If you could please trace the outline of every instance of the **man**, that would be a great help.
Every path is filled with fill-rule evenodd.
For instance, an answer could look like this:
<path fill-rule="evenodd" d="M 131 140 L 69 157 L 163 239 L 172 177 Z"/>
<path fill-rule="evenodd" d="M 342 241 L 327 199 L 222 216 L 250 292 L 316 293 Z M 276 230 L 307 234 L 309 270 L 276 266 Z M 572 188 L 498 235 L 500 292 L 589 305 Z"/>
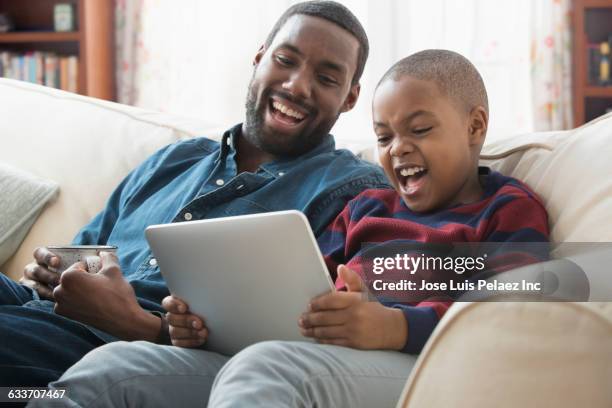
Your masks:
<path fill-rule="evenodd" d="M 319 234 L 351 198 L 364 189 L 385 186 L 386 182 L 380 169 L 359 160 L 347 151 L 335 151 L 333 137 L 328 133 L 340 114 L 353 108 L 359 95 L 359 81 L 368 53 L 368 41 L 361 25 L 345 7 L 333 2 L 308 2 L 293 6 L 278 21 L 254 59 L 254 72 L 248 91 L 245 122 L 227 131 L 220 143 L 201 138 L 170 145 L 151 156 L 122 182 L 111 196 L 105 209 L 78 233 L 74 244 L 110 244 L 119 246 L 118 259 L 103 253 L 103 266 L 99 274 L 85 274 L 83 264 L 75 264 L 59 277 L 48 269 L 60 260 L 43 247 L 34 251 L 35 262 L 25 267 L 21 286 L 3 277 L 0 283 L 0 385 L 42 386 L 56 379 L 69 367 L 94 348 L 116 340 L 144 340 L 163 343 L 168 335 L 160 303 L 169 293 L 144 238 L 144 227 L 154 224 L 287 209 L 299 209 L 307 215 L 315 233 Z"/>

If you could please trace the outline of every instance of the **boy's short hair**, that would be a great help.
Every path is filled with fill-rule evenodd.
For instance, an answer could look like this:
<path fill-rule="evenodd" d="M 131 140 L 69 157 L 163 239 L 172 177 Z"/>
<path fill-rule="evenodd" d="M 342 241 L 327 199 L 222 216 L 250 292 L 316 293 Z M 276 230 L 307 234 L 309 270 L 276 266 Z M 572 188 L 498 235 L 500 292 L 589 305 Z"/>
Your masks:
<path fill-rule="evenodd" d="M 356 64 L 356 69 L 352 79 L 352 85 L 357 84 L 363 72 L 369 53 L 369 42 L 365 30 L 359 21 L 351 11 L 343 5 L 334 1 L 306 1 L 292 6 L 285 11 L 274 25 L 265 42 L 266 48 L 272 43 L 276 35 L 289 18 L 295 15 L 305 15 L 324 19 L 336 25 L 345 30 L 358 40 L 359 44 L 359 49 Z"/>
<path fill-rule="evenodd" d="M 487 92 L 481 76 L 473 64 L 466 58 L 456 52 L 440 49 L 431 49 L 415 53 L 397 62 L 384 74 L 377 87 L 390 78 L 396 81 L 405 76 L 410 76 L 420 80 L 430 81 L 435 83 L 443 94 L 447 95 L 468 113 L 476 106 L 481 106 L 489 113 Z"/>

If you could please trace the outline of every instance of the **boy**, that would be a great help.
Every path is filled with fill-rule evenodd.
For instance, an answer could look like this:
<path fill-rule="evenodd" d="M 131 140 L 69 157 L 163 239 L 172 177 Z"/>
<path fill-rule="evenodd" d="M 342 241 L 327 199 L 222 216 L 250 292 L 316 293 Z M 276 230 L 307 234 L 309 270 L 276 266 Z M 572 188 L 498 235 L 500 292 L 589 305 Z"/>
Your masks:
<path fill-rule="evenodd" d="M 427 243 L 485 242 L 548 242 L 547 215 L 543 205 L 532 191 L 519 181 L 478 166 L 479 154 L 485 139 L 488 120 L 488 101 L 483 81 L 474 66 L 459 54 L 444 50 L 425 50 L 397 62 L 383 77 L 376 88 L 373 104 L 374 129 L 377 136 L 379 160 L 395 190 L 367 190 L 352 200 L 318 240 L 330 271 L 345 263 L 349 268 L 362 262 L 362 242 L 385 242 L 399 239 Z M 390 348 L 411 353 L 419 353 L 451 301 L 441 301 L 410 305 L 396 304 L 386 308 L 379 304 L 367 306 L 379 311 L 369 319 L 353 321 L 348 317 L 364 306 L 356 300 L 340 302 L 351 294 L 336 292 L 314 300 L 311 305 L 318 313 L 309 312 L 301 319 L 303 334 L 324 343 L 344 345 L 360 348 Z M 343 277 L 351 272 L 340 266 L 336 287 L 343 287 Z"/>

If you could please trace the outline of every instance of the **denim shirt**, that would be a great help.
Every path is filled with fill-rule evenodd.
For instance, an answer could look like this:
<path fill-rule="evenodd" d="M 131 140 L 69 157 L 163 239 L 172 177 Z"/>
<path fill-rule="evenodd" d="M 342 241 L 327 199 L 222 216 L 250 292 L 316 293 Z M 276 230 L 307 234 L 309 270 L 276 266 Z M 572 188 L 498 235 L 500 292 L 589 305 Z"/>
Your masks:
<path fill-rule="evenodd" d="M 118 255 L 123 274 L 133 287 L 142 307 L 154 311 L 162 311 L 160 302 L 169 293 L 144 235 L 145 228 L 150 225 L 292 209 L 300 210 L 308 217 L 314 233 L 317 237 L 343 208 L 349 200 L 365 189 L 389 187 L 381 167 L 360 160 L 347 150 L 335 150 L 334 136 L 328 135 L 320 145 L 300 157 L 269 162 L 261 165 L 255 173 L 247 172 L 237 173 L 236 152 L 235 147 L 242 128 L 240 123 L 224 133 L 221 143 L 205 138 L 186 140 L 162 148 L 129 174 L 111 195 L 104 209 L 76 235 L 73 244 L 106 244 L 118 246 Z M 232 248 L 228 248 L 226 253 L 231 254 Z"/>

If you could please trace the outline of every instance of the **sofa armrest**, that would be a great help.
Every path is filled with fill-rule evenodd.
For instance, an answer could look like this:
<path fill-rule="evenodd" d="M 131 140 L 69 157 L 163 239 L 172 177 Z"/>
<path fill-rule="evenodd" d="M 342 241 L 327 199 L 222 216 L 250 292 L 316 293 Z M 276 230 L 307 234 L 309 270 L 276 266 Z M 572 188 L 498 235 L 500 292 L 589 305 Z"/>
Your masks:
<path fill-rule="evenodd" d="M 566 407 L 612 407 L 612 389 L 608 386 L 612 374 L 612 305 L 608 303 L 581 303 L 483 302 L 479 303 L 456 303 L 442 320 L 417 361 L 398 404 L 402 408 L 450 406 L 455 407 L 538 407 L 543 406 Z"/>

